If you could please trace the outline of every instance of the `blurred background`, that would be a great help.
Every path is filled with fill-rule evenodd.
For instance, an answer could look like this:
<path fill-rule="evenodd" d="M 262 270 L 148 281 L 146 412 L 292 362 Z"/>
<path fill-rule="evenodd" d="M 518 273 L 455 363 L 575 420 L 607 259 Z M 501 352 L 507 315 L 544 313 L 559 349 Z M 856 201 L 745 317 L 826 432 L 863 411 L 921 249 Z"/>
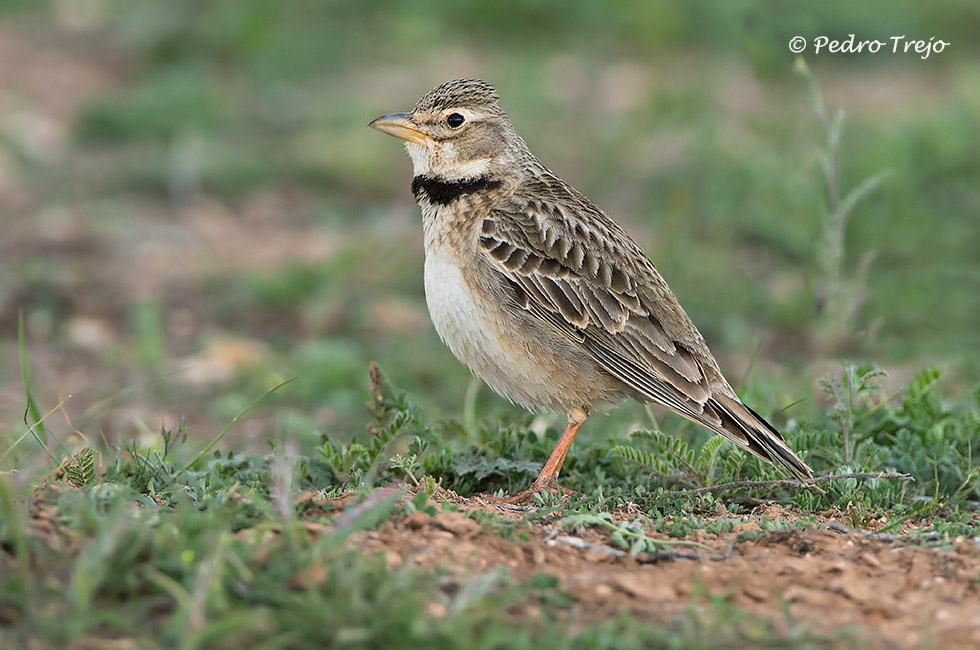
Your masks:
<path fill-rule="evenodd" d="M 530 418 L 477 384 L 437 339 L 423 304 L 421 222 L 409 188 L 412 166 L 399 142 L 364 127 L 379 114 L 410 109 L 422 93 L 448 79 L 471 75 L 495 83 L 516 128 L 541 160 L 603 207 L 646 249 L 711 345 L 730 378 L 765 414 L 790 407 L 776 419 L 805 416 L 821 406 L 820 376 L 840 372 L 841 360 L 873 361 L 889 372 L 886 384 L 897 388 L 930 363 L 944 366 L 948 393 L 967 391 L 980 374 L 980 9 L 976 2 L 764 2 L 760 0 L 579 2 L 360 2 L 9 0 L 0 2 L 0 433 L 24 432 L 25 390 L 18 343 L 19 315 L 34 394 L 51 434 L 111 443 L 186 424 L 194 438 L 210 439 L 241 409 L 285 378 L 299 378 L 267 399 L 233 430 L 234 445 L 260 447 L 266 439 L 315 440 L 320 432 L 364 431 L 368 362 L 376 359 L 392 381 L 410 392 L 431 419 L 463 417 L 466 399 L 479 419 Z M 939 54 L 805 54 L 806 70 L 787 49 L 792 36 L 844 38 L 862 40 L 900 36 L 951 43 Z M 637 405 L 625 405 L 589 422 L 593 435 L 626 435 L 624 424 L 645 416 Z"/>

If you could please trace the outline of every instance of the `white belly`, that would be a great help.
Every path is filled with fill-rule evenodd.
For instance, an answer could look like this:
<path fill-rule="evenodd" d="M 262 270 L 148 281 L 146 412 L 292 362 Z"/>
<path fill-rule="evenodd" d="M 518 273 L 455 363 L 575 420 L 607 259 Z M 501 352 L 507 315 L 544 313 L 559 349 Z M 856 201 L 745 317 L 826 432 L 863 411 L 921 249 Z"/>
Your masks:
<path fill-rule="evenodd" d="M 498 393 L 526 407 L 558 408 L 554 388 L 543 381 L 542 374 L 547 374 L 550 369 L 540 367 L 540 359 L 535 359 L 528 347 L 517 342 L 512 334 L 518 321 L 504 322 L 507 316 L 498 306 L 483 304 L 491 298 L 484 291 L 471 289 L 458 265 L 454 263 L 452 255 L 441 255 L 438 249 L 427 251 L 424 270 L 425 293 L 430 314 L 436 330 L 455 356 Z"/>

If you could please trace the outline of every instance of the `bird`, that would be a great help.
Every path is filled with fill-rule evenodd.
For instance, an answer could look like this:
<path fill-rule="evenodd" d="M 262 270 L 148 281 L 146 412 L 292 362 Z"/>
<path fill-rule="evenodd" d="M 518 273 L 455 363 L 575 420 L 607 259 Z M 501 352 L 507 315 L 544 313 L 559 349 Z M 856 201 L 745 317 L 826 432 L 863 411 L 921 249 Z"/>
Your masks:
<path fill-rule="evenodd" d="M 527 409 L 565 412 L 568 425 L 532 486 L 502 501 L 516 504 L 529 502 L 537 492 L 559 492 L 558 476 L 575 436 L 592 410 L 632 397 L 640 402 L 659 404 L 725 437 L 738 447 L 784 470 L 805 485 L 812 484 L 813 471 L 796 455 L 776 428 L 737 397 L 700 333 L 643 249 L 603 210 L 539 161 L 515 130 L 494 87 L 483 80 L 466 78 L 447 81 L 421 96 L 411 112 L 386 114 L 368 123 L 370 127 L 403 140 L 415 171 L 410 188 L 421 210 L 424 248 L 424 285 L 427 307 L 436 331 L 455 356 L 497 393 Z"/>

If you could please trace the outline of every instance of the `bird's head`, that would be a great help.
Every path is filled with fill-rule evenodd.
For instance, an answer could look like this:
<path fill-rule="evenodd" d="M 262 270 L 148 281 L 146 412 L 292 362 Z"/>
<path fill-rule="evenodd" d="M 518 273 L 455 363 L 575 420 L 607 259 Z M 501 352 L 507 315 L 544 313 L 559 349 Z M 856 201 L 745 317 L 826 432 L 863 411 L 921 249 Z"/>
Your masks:
<path fill-rule="evenodd" d="M 518 155 L 525 145 L 514 131 L 507 116 L 498 105 L 499 98 L 494 88 L 484 81 L 473 79 L 457 79 L 443 84 L 426 93 L 417 103 L 412 112 L 387 114 L 374 120 L 368 126 L 405 140 L 416 175 L 428 175 L 451 181 L 491 175 Z"/>

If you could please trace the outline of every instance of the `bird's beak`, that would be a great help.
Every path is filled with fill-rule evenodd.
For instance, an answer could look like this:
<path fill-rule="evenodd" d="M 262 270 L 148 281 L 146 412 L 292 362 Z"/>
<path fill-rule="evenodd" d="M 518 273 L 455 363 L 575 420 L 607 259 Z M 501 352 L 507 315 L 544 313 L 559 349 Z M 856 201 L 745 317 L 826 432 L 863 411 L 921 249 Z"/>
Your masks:
<path fill-rule="evenodd" d="M 412 115 L 409 113 L 395 113 L 379 117 L 370 122 L 368 126 L 401 139 L 423 145 L 427 145 L 432 139 L 426 134 L 418 130 L 418 125 L 411 119 Z"/>

